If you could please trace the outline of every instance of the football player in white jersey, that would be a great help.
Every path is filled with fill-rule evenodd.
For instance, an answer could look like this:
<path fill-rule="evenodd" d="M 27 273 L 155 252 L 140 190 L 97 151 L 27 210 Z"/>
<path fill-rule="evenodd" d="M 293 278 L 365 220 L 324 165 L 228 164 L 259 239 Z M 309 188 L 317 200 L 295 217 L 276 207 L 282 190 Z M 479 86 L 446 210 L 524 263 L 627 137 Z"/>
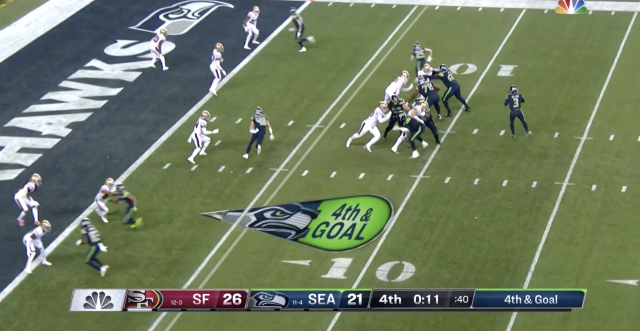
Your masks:
<path fill-rule="evenodd" d="M 217 96 L 217 87 L 222 77 L 227 75 L 224 69 L 220 66 L 223 61 L 222 54 L 224 51 L 224 47 L 221 43 L 217 43 L 212 53 L 210 68 L 214 76 L 213 81 L 209 90 L 213 95 Z"/>
<path fill-rule="evenodd" d="M 105 182 L 101 187 L 95 198 L 95 202 L 97 206 L 96 211 L 101 218 L 104 223 L 108 223 L 106 216 L 109 210 L 106 203 L 109 196 L 115 195 L 115 189 L 114 180 L 111 178 L 107 178 Z"/>
<path fill-rule="evenodd" d="M 21 212 L 17 219 L 19 226 L 24 226 L 24 218 L 29 210 L 31 209 L 35 225 L 39 225 L 38 216 L 38 211 L 39 203 L 31 197 L 31 193 L 35 192 L 37 188 L 42 184 L 42 178 L 39 174 L 35 173 L 30 177 L 30 180 L 14 195 L 14 199 L 19 208 L 20 208 Z"/>
<path fill-rule="evenodd" d="M 410 76 L 409 72 L 407 70 L 403 70 L 400 76 L 399 76 L 393 81 L 390 84 L 385 91 L 384 102 L 389 103 L 393 94 L 398 95 L 403 87 L 408 83 Z"/>
<path fill-rule="evenodd" d="M 243 23 L 243 27 L 247 35 L 244 47 L 245 50 L 250 50 L 249 43 L 251 37 L 253 37 L 252 44 L 261 44 L 257 40 L 259 35 L 259 31 L 257 28 L 257 22 L 260 12 L 259 6 L 254 6 L 251 12 L 248 13 Z"/>
<path fill-rule="evenodd" d="M 46 260 L 46 252 L 43 245 L 41 238 L 47 233 L 51 230 L 51 225 L 49 221 L 43 220 L 38 227 L 27 233 L 23 238 L 23 243 L 25 246 L 28 259 L 25 268 L 25 272 L 32 273 L 32 269 L 31 265 L 36 255 L 36 249 L 38 249 L 42 258 L 42 264 L 47 266 L 51 266 L 52 264 Z"/>
<path fill-rule="evenodd" d="M 151 46 L 150 50 L 153 57 L 151 63 L 151 67 L 155 67 L 155 63 L 159 57 L 161 64 L 164 71 L 168 70 L 170 68 L 166 64 L 165 58 L 162 53 L 162 45 L 165 40 L 166 42 L 167 29 L 163 28 L 151 39 Z"/>
<path fill-rule="evenodd" d="M 192 133 L 188 139 L 188 143 L 193 142 L 195 146 L 194 150 L 188 160 L 190 163 L 195 164 L 195 160 L 194 159 L 196 155 L 207 155 L 205 151 L 209 145 L 211 139 L 207 136 L 212 134 L 216 134 L 220 131 L 217 129 L 210 131 L 206 130 L 207 123 L 211 116 L 207 110 L 203 110 L 200 117 L 197 121 Z"/>
<path fill-rule="evenodd" d="M 359 131 L 355 133 L 347 139 L 346 146 L 348 148 L 353 140 L 360 138 L 368 132 L 370 132 L 374 137 L 367 143 L 362 147 L 369 152 L 371 152 L 371 146 L 379 140 L 381 136 L 380 132 L 377 127 L 377 124 L 386 122 L 390 118 L 391 114 L 388 109 L 387 105 L 384 101 L 380 101 L 378 107 L 371 113 L 369 117 L 362 122 Z"/>
<path fill-rule="evenodd" d="M 408 116 L 414 118 L 421 123 L 425 123 L 425 119 L 431 114 L 427 114 L 428 110 L 428 106 L 426 101 L 423 101 L 418 104 L 415 104 L 413 108 L 408 112 Z M 407 128 L 400 126 L 399 129 L 401 133 L 393 147 L 391 149 L 394 153 L 398 154 L 398 148 L 402 142 L 407 139 L 409 132 Z M 429 144 L 425 141 L 422 141 L 422 147 L 427 148 Z"/>

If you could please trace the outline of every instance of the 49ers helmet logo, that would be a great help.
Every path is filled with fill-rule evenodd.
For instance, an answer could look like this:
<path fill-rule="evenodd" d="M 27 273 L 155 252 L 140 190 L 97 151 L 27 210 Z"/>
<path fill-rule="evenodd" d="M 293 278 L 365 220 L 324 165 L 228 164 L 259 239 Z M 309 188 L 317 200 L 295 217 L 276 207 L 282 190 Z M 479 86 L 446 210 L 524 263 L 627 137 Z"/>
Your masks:
<path fill-rule="evenodd" d="M 234 6 L 224 2 L 212 0 L 190 0 L 177 3 L 171 6 L 160 8 L 152 13 L 136 25 L 131 27 L 131 29 L 154 33 L 158 31 L 162 28 L 166 28 L 169 35 L 181 35 L 186 33 L 207 17 L 207 16 L 220 7 L 234 8 Z"/>
<path fill-rule="evenodd" d="M 163 299 L 162 294 L 157 290 L 127 290 L 126 300 L 123 308 L 130 309 L 151 309 L 156 308 L 161 306 Z"/>

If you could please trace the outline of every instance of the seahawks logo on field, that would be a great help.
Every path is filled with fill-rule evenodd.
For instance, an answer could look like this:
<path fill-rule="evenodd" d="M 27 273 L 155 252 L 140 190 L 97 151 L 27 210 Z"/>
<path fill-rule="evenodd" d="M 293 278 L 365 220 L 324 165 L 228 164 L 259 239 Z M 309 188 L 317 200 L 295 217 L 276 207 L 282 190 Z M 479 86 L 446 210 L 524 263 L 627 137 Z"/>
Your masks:
<path fill-rule="evenodd" d="M 282 205 L 270 206 L 251 209 L 245 216 L 239 225 L 259 231 L 268 233 L 285 239 L 292 240 L 306 235 L 309 230 L 307 227 L 320 213 L 316 210 L 308 209 L 299 204 L 284 204 Z M 232 210 L 220 215 L 221 212 L 205 213 L 204 215 L 224 220 L 233 223 L 242 216 L 244 210 Z"/>
<path fill-rule="evenodd" d="M 153 33 L 155 33 L 162 28 L 166 28 L 168 35 L 181 35 L 186 33 L 202 21 L 219 7 L 234 8 L 233 5 L 221 1 L 209 0 L 191 0 L 179 2 L 173 5 L 161 8 L 152 13 L 136 25 L 131 27 L 131 29 Z"/>
<path fill-rule="evenodd" d="M 254 300 L 254 303 L 250 306 L 261 307 L 267 307 L 286 308 L 290 299 L 286 295 L 279 292 L 271 291 L 262 291 L 257 293 L 250 298 Z"/>

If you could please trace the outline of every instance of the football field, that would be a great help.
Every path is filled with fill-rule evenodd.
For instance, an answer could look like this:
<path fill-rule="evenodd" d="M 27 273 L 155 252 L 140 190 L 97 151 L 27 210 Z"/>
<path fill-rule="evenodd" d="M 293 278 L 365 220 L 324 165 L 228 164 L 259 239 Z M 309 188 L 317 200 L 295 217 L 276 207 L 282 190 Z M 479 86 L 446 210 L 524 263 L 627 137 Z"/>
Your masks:
<path fill-rule="evenodd" d="M 204 98 L 166 135 L 121 178 L 136 197 L 145 227 L 133 232 L 118 223 L 123 210 L 114 206 L 109 225 L 90 214 L 110 250 L 100 258 L 112 268 L 104 279 L 82 263 L 83 250 L 75 246 L 77 230 L 57 245 L 48 259 L 55 265 L 35 269 L 32 275 L 12 284 L 0 299 L 0 330 L 140 330 L 144 331 L 265 330 L 460 330 L 515 331 L 562 330 L 589 331 L 638 330 L 640 297 L 637 286 L 609 281 L 640 279 L 640 227 L 635 200 L 640 198 L 640 159 L 633 148 L 640 149 L 637 103 L 640 41 L 640 24 L 635 11 L 595 10 L 584 15 L 558 15 L 549 9 L 498 7 L 499 1 L 478 1 L 489 5 L 424 5 L 395 4 L 382 1 L 290 2 L 301 9 L 307 32 L 319 41 L 304 53 L 296 53 L 288 24 L 277 30 L 225 80 L 217 98 Z M 584 288 L 588 290 L 584 308 L 568 313 L 243 313 L 68 313 L 70 294 L 76 288 Z M 386 232 L 370 244 L 350 252 L 328 253 L 210 218 L 201 213 L 354 195 L 373 194 L 386 197 L 395 205 L 395 214 Z M 406 143 L 397 155 L 390 151 L 398 133 L 373 145 L 371 154 L 362 148 L 370 134 L 345 147 L 345 141 L 378 104 L 387 85 L 405 69 L 416 78 L 409 51 L 416 40 L 433 50 L 432 67 L 444 62 L 453 70 L 472 111 L 464 113 L 455 97 L 449 101 L 455 113 L 436 122 L 443 144 L 437 145 L 429 131 L 422 136 L 430 145 L 414 160 Z M 185 142 L 200 111 L 206 109 L 214 116 L 209 128 L 220 128 L 205 156 L 196 158 L 197 167 L 185 161 L 192 147 Z M 261 106 L 274 128 L 275 140 L 264 142 L 261 155 L 251 154 L 247 161 L 241 157 L 249 140 L 248 125 L 255 106 Z M 532 135 L 528 137 L 516 120 L 516 138 L 510 138 L 508 111 L 502 104 L 510 85 L 517 85 L 527 102 L 522 106 Z M 407 101 L 411 92 L 400 95 Z"/>

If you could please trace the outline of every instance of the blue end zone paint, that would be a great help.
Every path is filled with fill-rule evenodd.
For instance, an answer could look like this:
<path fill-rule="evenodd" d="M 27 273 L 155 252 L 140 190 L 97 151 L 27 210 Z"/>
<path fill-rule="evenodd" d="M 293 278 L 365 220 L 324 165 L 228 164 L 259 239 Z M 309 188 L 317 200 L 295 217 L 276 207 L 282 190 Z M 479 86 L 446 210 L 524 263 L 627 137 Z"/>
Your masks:
<path fill-rule="evenodd" d="M 183 35 L 169 36 L 167 40 L 177 47 L 167 55 L 169 71 L 163 72 L 159 69 L 149 68 L 130 70 L 142 73 L 132 82 L 110 79 L 67 79 L 81 69 L 94 70 L 98 68 L 82 68 L 94 58 L 108 64 L 148 61 L 146 49 L 140 53 L 127 56 L 112 56 L 105 54 L 105 48 L 121 40 L 145 42 L 151 39 L 151 33 L 129 29 L 158 9 L 181 2 L 177 0 L 152 1 L 98 0 L 67 20 L 0 64 L 0 92 L 0 137 L 51 138 L 61 140 L 49 149 L 20 149 L 20 153 L 37 153 L 43 155 L 15 179 L 0 181 L 0 199 L 4 208 L 0 212 L 0 288 L 4 288 L 24 267 L 26 259 L 21 241 L 23 234 L 31 229 L 30 222 L 23 229 L 17 226 L 15 220 L 19 212 L 13 201 L 13 194 L 36 171 L 44 177 L 44 183 L 33 196 L 41 203 L 40 219 L 49 219 L 54 224 L 53 231 L 44 238 L 45 246 L 51 241 L 90 204 L 105 178 L 114 177 L 122 173 L 198 100 L 207 92 L 212 76 L 208 68 L 212 49 L 216 42 L 224 43 L 225 49 L 223 66 L 228 73 L 250 53 L 242 48 L 246 36 L 241 25 L 247 13 L 255 5 L 261 6 L 261 14 L 258 26 L 263 40 L 289 16 L 288 9 L 293 3 L 265 1 L 223 1 L 234 6 L 234 9 L 220 7 Z M 59 86 L 64 80 L 105 87 L 122 89 L 117 95 L 91 98 L 93 100 L 109 100 L 105 105 L 98 109 L 22 113 L 31 105 L 58 103 L 54 100 L 40 100 L 46 93 L 70 90 Z M 72 130 L 66 137 L 43 135 L 36 131 L 3 126 L 15 118 L 30 116 L 45 116 L 78 113 L 92 113 L 86 120 L 68 125 Z M 23 166 L 0 163 L 0 170 L 26 168 Z"/>

